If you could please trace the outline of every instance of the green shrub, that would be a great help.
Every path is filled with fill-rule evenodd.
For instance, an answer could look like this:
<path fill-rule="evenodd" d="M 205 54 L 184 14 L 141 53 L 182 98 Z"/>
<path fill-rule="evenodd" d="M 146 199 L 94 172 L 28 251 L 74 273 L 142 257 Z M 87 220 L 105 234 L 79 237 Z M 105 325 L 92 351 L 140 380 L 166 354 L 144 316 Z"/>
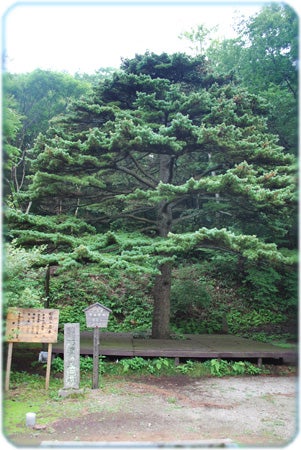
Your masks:
<path fill-rule="evenodd" d="M 281 277 L 277 271 L 272 267 L 268 266 L 254 266 L 250 265 L 247 269 L 247 272 L 244 278 L 243 282 L 244 288 L 241 289 L 247 293 L 251 291 L 253 299 L 255 300 L 257 305 L 262 306 L 268 306 L 276 301 L 277 297 L 278 289 L 278 283 Z"/>
<path fill-rule="evenodd" d="M 226 315 L 229 331 L 234 334 L 240 334 L 245 332 L 255 327 L 258 327 L 267 324 L 277 324 L 282 322 L 286 320 L 286 315 L 266 309 L 262 309 L 258 310 L 246 311 L 232 310 Z"/>
<path fill-rule="evenodd" d="M 55 374 L 56 373 L 63 372 L 64 370 L 64 363 L 63 359 L 59 357 L 56 357 L 52 360 L 51 364 L 51 368 Z"/>
<path fill-rule="evenodd" d="M 193 361 L 189 360 L 184 364 L 178 365 L 176 368 L 176 370 L 182 374 L 186 374 L 190 372 L 194 369 L 195 363 Z"/>
<path fill-rule="evenodd" d="M 108 374 L 119 375 L 123 373 L 135 373 L 142 374 L 163 375 L 181 374 L 195 377 L 208 376 L 208 375 L 221 377 L 222 376 L 249 375 L 255 375 L 267 372 L 263 369 L 258 367 L 247 361 L 237 361 L 233 362 L 220 359 L 212 359 L 203 363 L 189 360 L 182 364 L 175 366 L 173 358 L 163 358 L 163 357 L 148 359 L 142 357 L 124 358 L 114 363 L 105 361 L 105 357 L 99 357 L 99 374 Z M 93 358 L 89 356 L 80 356 L 80 371 L 84 374 L 92 373 L 93 369 Z M 52 370 L 56 373 L 62 373 L 64 370 L 64 361 L 59 357 L 55 357 L 52 362 Z"/>
<path fill-rule="evenodd" d="M 123 368 L 123 372 L 127 372 L 131 371 L 136 372 L 147 372 L 152 374 L 159 373 L 167 369 L 170 369 L 173 365 L 170 359 L 166 358 L 146 359 L 139 357 L 133 357 L 135 358 L 123 359 L 119 362 Z"/>
<path fill-rule="evenodd" d="M 224 376 L 246 375 L 255 375 L 263 373 L 264 369 L 257 367 L 251 363 L 247 361 L 240 361 L 230 362 L 225 360 L 219 359 L 212 359 L 205 362 L 204 365 L 210 369 L 211 375 L 220 377 Z"/>
<path fill-rule="evenodd" d="M 80 328 L 81 330 L 85 330 L 87 329 L 86 324 L 86 322 L 84 310 L 90 304 L 84 303 L 82 301 L 78 301 L 73 305 L 67 305 L 63 307 L 60 308 L 60 311 L 59 320 L 61 324 L 72 323 L 78 323 L 80 324 Z"/>
<path fill-rule="evenodd" d="M 89 372 L 93 370 L 93 358 L 89 356 L 80 356 L 80 371 L 85 372 Z M 64 371 L 64 360 L 61 358 L 57 356 L 52 361 L 51 366 L 52 370 L 56 373 L 59 373 Z M 106 357 L 100 357 L 99 360 L 99 365 L 100 373 L 104 373 L 105 371 L 104 361 L 102 360 Z"/>
<path fill-rule="evenodd" d="M 150 277 L 142 275 L 138 278 L 128 274 L 126 275 L 120 273 L 120 271 L 113 270 L 109 273 L 103 272 L 97 265 L 89 264 L 89 273 L 86 267 L 71 268 L 66 272 L 58 271 L 51 277 L 50 286 L 51 307 L 60 309 L 60 323 L 80 323 L 82 330 L 86 329 L 85 320 L 85 316 L 83 310 L 88 306 L 96 302 L 102 303 L 112 310 L 109 320 L 108 327 L 108 331 L 130 331 L 134 329 L 150 328 L 152 317 L 152 304 L 150 300 L 150 294 L 151 286 Z"/>
<path fill-rule="evenodd" d="M 204 283 L 199 280 L 184 279 L 178 279 L 173 282 L 171 290 L 171 313 L 172 317 L 184 317 L 188 314 L 193 317 L 193 315 L 198 314 L 199 310 L 203 309 L 208 307 L 210 303 L 210 296 L 206 289 Z"/>
<path fill-rule="evenodd" d="M 34 247 L 30 250 L 23 249 L 13 242 L 5 245 L 3 283 L 4 296 L 3 309 L 4 316 L 6 313 L 6 308 L 11 307 L 36 308 L 43 307 L 45 299 L 44 285 L 45 273 L 46 269 L 37 267 L 41 261 L 44 247 Z"/>

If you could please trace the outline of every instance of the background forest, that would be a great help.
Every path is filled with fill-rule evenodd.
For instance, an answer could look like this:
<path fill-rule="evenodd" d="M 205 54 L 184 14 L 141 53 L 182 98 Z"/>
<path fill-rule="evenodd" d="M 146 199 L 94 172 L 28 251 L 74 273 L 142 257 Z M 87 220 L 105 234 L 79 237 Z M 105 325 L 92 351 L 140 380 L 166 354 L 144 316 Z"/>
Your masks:
<path fill-rule="evenodd" d="M 85 329 L 84 308 L 97 301 L 112 309 L 108 331 L 150 330 L 155 339 L 185 333 L 232 333 L 264 340 L 296 338 L 297 318 L 297 207 L 296 157 L 298 150 L 298 18 L 290 6 L 274 3 L 264 7 L 258 14 L 237 24 L 238 38 L 219 41 L 210 39 L 210 31 L 202 25 L 180 36 L 190 42 L 194 56 L 182 53 L 157 55 L 150 52 L 123 60 L 119 70 L 101 68 L 95 75 L 58 73 L 40 70 L 24 74 L 4 74 L 3 111 L 4 156 L 3 173 L 5 254 L 4 259 L 4 315 L 8 306 L 60 308 L 60 323 L 79 322 Z"/>

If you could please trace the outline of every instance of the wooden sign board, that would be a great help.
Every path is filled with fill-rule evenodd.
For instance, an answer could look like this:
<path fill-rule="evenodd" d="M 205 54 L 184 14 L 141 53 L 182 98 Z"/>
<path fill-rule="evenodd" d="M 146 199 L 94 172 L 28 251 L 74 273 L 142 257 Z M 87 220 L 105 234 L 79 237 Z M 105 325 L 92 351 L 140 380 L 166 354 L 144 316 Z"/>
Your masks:
<path fill-rule="evenodd" d="M 109 316 L 112 311 L 105 306 L 97 302 L 91 305 L 84 310 L 86 317 L 86 323 L 87 327 L 94 328 L 93 335 L 93 376 L 92 389 L 98 389 L 99 383 L 99 328 L 106 328 L 108 323 Z"/>
<path fill-rule="evenodd" d="M 52 348 L 52 343 L 57 342 L 59 315 L 59 310 L 55 309 L 21 308 L 12 307 L 8 309 L 6 327 L 6 340 L 8 343 L 8 349 L 7 364 L 5 384 L 5 391 L 9 390 L 10 377 L 12 357 L 13 347 L 13 343 L 17 342 L 44 343 L 48 343 L 48 350 L 45 389 L 48 389 L 49 385 Z"/>
<path fill-rule="evenodd" d="M 109 315 L 112 311 L 110 309 L 99 303 L 95 303 L 84 310 L 86 317 L 86 324 L 88 328 L 106 328 L 108 323 Z"/>
<path fill-rule="evenodd" d="M 21 308 L 13 307 L 8 309 L 6 328 L 6 342 L 28 342 L 49 343 L 53 343 L 57 342 L 59 315 L 59 310 L 55 309 L 22 308 Z"/>

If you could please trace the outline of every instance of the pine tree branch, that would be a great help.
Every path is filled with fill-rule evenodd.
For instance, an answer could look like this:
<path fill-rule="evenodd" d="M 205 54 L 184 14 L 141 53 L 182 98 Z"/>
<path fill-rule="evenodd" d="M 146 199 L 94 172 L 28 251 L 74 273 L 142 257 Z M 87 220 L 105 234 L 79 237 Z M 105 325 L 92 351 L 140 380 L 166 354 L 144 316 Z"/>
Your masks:
<path fill-rule="evenodd" d="M 139 163 L 136 158 L 135 159 L 131 153 L 129 155 L 130 158 L 133 162 L 137 168 L 144 176 L 148 178 L 152 181 L 154 186 L 158 185 L 157 184 L 157 182 L 152 176 L 151 178 L 150 174 L 145 171 Z"/>
<path fill-rule="evenodd" d="M 156 221 L 152 220 L 142 217 L 137 216 L 134 214 L 123 214 L 116 217 L 121 218 L 133 219 L 141 222 L 148 223 L 155 225 L 156 223 Z"/>
<path fill-rule="evenodd" d="M 139 181 L 150 188 L 155 189 L 157 186 L 157 184 L 151 182 L 142 177 L 132 170 L 125 167 L 116 165 L 116 169 L 121 172 L 123 172 L 133 177 L 138 181 Z"/>

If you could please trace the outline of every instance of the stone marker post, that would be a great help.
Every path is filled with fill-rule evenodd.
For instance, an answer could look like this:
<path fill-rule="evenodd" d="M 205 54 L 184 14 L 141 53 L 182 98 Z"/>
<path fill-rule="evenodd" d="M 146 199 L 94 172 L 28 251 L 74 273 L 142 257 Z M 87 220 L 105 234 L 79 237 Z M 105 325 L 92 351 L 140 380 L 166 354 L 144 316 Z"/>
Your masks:
<path fill-rule="evenodd" d="M 80 328 L 79 323 L 68 323 L 64 325 L 64 388 L 59 391 L 59 395 L 66 397 L 71 394 L 83 392 L 79 389 L 80 377 Z"/>

